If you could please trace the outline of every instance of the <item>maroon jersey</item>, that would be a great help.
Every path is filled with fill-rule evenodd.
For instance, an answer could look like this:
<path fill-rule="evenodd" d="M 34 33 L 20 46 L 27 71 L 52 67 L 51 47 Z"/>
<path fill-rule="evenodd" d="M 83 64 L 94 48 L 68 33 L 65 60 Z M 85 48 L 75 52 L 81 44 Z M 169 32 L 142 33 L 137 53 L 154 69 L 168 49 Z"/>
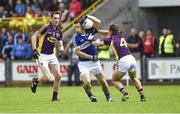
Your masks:
<path fill-rule="evenodd" d="M 104 44 L 106 45 L 110 45 L 115 55 L 116 60 L 118 60 L 124 56 L 129 55 L 130 53 L 130 51 L 127 45 L 126 41 L 127 37 L 121 32 L 117 33 L 119 34 L 113 35 L 111 37 L 104 40 Z"/>
<path fill-rule="evenodd" d="M 55 43 L 58 41 L 61 41 L 62 39 L 63 34 L 62 36 L 62 34 L 61 27 L 59 26 L 55 28 L 53 26 L 50 22 L 49 24 L 42 26 L 39 30 L 40 35 L 41 33 L 41 37 L 39 39 L 38 44 L 38 48 L 37 48 L 40 53 L 43 54 L 53 54 L 54 52 Z"/>

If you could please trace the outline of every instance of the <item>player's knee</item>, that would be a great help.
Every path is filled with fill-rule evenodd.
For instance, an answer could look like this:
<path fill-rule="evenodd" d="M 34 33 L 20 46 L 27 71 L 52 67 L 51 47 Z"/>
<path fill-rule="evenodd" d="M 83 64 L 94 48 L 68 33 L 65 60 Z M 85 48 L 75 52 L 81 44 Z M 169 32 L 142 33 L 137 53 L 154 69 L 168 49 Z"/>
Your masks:
<path fill-rule="evenodd" d="M 50 81 L 51 80 L 51 76 L 49 75 L 44 75 L 44 81 Z"/>
<path fill-rule="evenodd" d="M 83 86 L 84 89 L 88 91 L 89 90 L 91 89 L 91 83 L 84 83 Z"/>
<path fill-rule="evenodd" d="M 136 73 L 134 72 L 129 72 L 129 76 L 132 81 L 135 81 L 136 79 Z"/>
<path fill-rule="evenodd" d="M 112 82 L 121 80 L 115 75 L 113 75 L 112 78 Z"/>
<path fill-rule="evenodd" d="M 55 80 L 60 80 L 61 79 L 61 75 L 56 75 L 55 78 Z"/>

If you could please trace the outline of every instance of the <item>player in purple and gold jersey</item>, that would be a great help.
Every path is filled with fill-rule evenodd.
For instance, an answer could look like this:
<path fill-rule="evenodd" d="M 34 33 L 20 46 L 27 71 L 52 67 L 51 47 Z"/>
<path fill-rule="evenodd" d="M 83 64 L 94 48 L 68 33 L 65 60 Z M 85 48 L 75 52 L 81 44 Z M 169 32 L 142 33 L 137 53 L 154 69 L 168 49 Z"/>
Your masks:
<path fill-rule="evenodd" d="M 31 89 L 34 94 L 36 92 L 37 84 L 40 82 L 51 79 L 51 72 L 55 78 L 53 86 L 53 90 L 52 101 L 58 101 L 58 91 L 60 83 L 61 77 L 59 62 L 58 62 L 57 58 L 54 53 L 55 46 L 55 42 L 59 44 L 59 54 L 63 54 L 62 53 L 64 50 L 62 38 L 62 33 L 60 23 L 61 13 L 56 11 L 57 12 L 52 12 L 51 16 L 51 20 L 50 23 L 43 26 L 37 31 L 33 34 L 32 38 L 32 42 L 33 56 L 36 60 L 37 63 L 41 70 L 43 74 L 43 76 L 39 78 L 33 78 L 32 83 Z"/>
<path fill-rule="evenodd" d="M 139 93 L 141 101 L 146 101 L 146 99 L 144 95 L 143 88 L 140 81 L 136 78 L 136 61 L 134 57 L 132 56 L 130 51 L 127 45 L 126 41 L 127 37 L 123 33 L 118 31 L 119 28 L 118 28 L 117 24 L 114 24 L 114 23 L 109 26 L 109 30 L 99 30 L 99 32 L 110 36 L 109 38 L 103 40 L 102 42 L 98 43 L 94 42 L 93 45 L 98 46 L 106 45 L 110 45 L 115 55 L 116 61 L 117 59 L 118 65 L 117 70 L 113 72 L 112 79 L 114 85 L 123 95 L 121 101 L 124 102 L 129 98 L 129 95 L 127 91 L 125 90 L 123 85 L 120 81 L 127 72 L 129 73 L 130 78 L 137 89 L 137 90 Z"/>

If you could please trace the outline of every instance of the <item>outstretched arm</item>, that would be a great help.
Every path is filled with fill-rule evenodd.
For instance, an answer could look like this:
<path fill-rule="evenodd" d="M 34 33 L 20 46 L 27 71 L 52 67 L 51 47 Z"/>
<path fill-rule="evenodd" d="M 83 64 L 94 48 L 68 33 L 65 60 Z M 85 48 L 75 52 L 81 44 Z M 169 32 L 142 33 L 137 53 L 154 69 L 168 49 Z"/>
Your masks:
<path fill-rule="evenodd" d="M 98 30 L 98 32 L 99 34 L 107 36 L 109 33 L 109 31 L 107 30 Z"/>
<path fill-rule="evenodd" d="M 77 47 L 76 49 L 75 47 L 75 51 L 76 55 L 78 55 L 80 57 L 88 59 L 93 59 L 93 56 L 85 53 L 81 51 L 81 49 Z"/>
<path fill-rule="evenodd" d="M 98 42 L 94 41 L 93 40 L 92 45 L 93 45 L 97 47 L 104 46 L 105 45 L 103 41 Z"/>

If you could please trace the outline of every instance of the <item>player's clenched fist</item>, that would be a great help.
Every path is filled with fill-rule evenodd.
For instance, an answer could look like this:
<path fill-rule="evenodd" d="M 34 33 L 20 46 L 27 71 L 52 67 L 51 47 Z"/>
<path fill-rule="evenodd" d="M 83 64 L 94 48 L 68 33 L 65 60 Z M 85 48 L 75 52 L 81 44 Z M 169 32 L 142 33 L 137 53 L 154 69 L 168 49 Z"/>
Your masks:
<path fill-rule="evenodd" d="M 38 58 L 40 55 L 37 50 L 38 49 L 34 49 L 32 54 L 33 58 L 38 59 Z"/>

